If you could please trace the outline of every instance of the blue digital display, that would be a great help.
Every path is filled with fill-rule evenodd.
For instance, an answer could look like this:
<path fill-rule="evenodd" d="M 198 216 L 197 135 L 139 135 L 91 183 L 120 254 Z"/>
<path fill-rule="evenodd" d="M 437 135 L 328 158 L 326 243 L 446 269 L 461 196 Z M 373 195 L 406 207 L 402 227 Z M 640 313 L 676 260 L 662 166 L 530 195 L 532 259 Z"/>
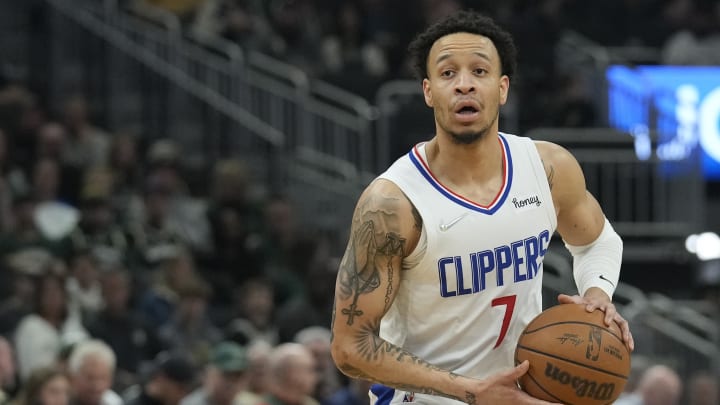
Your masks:
<path fill-rule="evenodd" d="M 633 134 L 636 138 L 636 151 L 639 158 L 646 159 L 654 152 L 660 160 L 671 161 L 679 161 L 689 158 L 699 147 L 703 173 L 707 179 L 720 180 L 720 67 L 650 66 L 629 67 L 625 66 L 611 66 L 606 73 L 608 84 L 608 114 L 610 126 Z M 658 138 L 655 150 L 651 150 L 648 134 L 651 130 L 657 131 Z"/>

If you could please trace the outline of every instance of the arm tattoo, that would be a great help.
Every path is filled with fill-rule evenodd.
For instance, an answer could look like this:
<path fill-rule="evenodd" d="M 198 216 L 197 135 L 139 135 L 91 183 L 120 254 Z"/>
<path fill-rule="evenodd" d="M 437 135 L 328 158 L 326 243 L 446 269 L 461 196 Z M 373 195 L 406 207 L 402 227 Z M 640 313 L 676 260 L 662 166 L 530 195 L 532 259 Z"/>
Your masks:
<path fill-rule="evenodd" d="M 400 367 L 406 364 L 418 365 L 429 370 L 446 373 L 450 379 L 456 379 L 458 375 L 438 367 L 403 349 L 386 341 L 379 336 L 380 328 L 380 319 L 362 319 L 363 311 L 357 307 L 360 295 L 371 293 L 382 285 L 381 276 L 384 271 L 387 275 L 387 285 L 383 310 L 388 311 L 393 293 L 393 278 L 397 275 L 392 260 L 404 256 L 406 240 L 393 230 L 398 229 L 396 214 L 389 210 L 368 210 L 360 205 L 356 213 L 357 224 L 340 267 L 337 295 L 343 300 L 352 299 L 352 303 L 346 308 L 341 309 L 340 313 L 347 318 L 346 325 L 352 325 L 360 319 L 355 331 L 354 340 L 357 352 L 363 360 L 370 363 L 389 362 L 397 362 Z M 417 393 L 443 396 L 471 404 L 477 404 L 475 394 L 466 391 L 464 399 L 430 387 L 384 380 L 369 374 L 368 370 L 363 370 L 351 364 L 338 364 L 339 369 L 349 376 L 372 381 L 379 381 L 390 386 Z M 423 220 L 416 208 L 411 206 L 415 230 L 421 232 Z M 336 308 L 333 306 L 332 324 L 336 318 Z"/>
<path fill-rule="evenodd" d="M 552 190 L 554 182 L 554 177 L 555 175 L 554 170 L 554 166 L 549 164 L 546 168 L 547 177 L 548 183 L 550 190 Z"/>
<path fill-rule="evenodd" d="M 372 212 L 363 212 L 364 216 L 371 214 L 372 218 L 359 225 L 353 236 L 340 271 L 339 282 L 339 294 L 342 299 L 352 298 L 352 304 L 348 307 L 341 310 L 342 315 L 347 316 L 347 325 L 353 325 L 355 318 L 363 315 L 363 311 L 357 307 L 358 300 L 361 294 L 365 294 L 375 291 L 381 284 L 381 271 L 387 271 L 389 281 L 385 297 L 385 310 L 389 306 L 392 293 L 392 280 L 395 270 L 392 265 L 392 261 L 396 256 L 403 257 L 405 240 L 396 233 L 388 231 L 383 235 L 376 230 L 376 221 L 382 222 L 380 228 L 387 228 L 386 224 L 394 219 L 395 214 L 385 211 L 376 211 Z"/>
<path fill-rule="evenodd" d="M 405 363 L 418 364 L 430 370 L 447 372 L 436 366 L 401 348 L 386 341 L 379 337 L 379 321 L 367 321 L 359 327 L 356 337 L 356 347 L 359 353 L 366 361 L 373 362 L 381 361 L 387 359 L 393 359 L 399 363 Z M 472 404 L 476 404 L 476 400 L 474 394 L 466 392 L 465 398 L 460 398 L 445 392 L 428 387 L 419 386 L 390 381 L 382 383 L 404 390 L 419 393 L 431 395 L 439 395 Z M 360 370 L 349 365 L 344 365 L 339 367 L 346 373 L 355 377 L 376 381 L 376 379 Z M 449 379 L 455 379 L 459 376 L 452 372 L 448 372 Z"/>

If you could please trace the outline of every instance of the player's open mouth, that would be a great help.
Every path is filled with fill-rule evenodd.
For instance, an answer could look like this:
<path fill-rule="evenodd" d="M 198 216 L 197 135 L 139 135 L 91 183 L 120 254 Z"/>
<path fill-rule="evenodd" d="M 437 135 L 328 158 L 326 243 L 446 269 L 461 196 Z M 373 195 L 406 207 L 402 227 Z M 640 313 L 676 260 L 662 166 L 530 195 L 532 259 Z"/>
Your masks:
<path fill-rule="evenodd" d="M 474 102 L 469 101 L 467 102 L 462 102 L 457 105 L 455 109 L 455 115 L 457 120 L 461 122 L 469 122 L 474 120 L 478 117 L 479 113 L 479 106 Z"/>

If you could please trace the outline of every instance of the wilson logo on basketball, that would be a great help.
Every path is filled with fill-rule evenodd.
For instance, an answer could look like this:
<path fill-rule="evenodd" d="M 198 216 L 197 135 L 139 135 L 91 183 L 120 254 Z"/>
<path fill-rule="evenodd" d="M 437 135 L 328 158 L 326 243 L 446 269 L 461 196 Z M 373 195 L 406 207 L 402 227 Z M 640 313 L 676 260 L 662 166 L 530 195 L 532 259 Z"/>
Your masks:
<path fill-rule="evenodd" d="M 580 378 L 571 374 L 548 362 L 546 366 L 545 375 L 550 378 L 564 385 L 569 385 L 574 390 L 577 397 L 584 398 L 591 398 L 597 400 L 607 400 L 614 398 L 613 394 L 615 390 L 615 383 L 600 383 L 596 381 Z"/>

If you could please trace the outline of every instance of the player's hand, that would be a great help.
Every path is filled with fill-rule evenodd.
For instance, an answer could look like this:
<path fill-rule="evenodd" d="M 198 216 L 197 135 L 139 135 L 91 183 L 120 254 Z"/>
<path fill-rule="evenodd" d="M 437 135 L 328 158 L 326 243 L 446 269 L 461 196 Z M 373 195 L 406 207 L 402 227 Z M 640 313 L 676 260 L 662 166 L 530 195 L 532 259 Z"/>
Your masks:
<path fill-rule="evenodd" d="M 478 397 L 477 405 L 506 404 L 535 405 L 551 405 L 553 403 L 534 398 L 530 396 L 519 388 L 517 380 L 529 370 L 529 361 L 525 360 L 520 364 L 512 369 L 501 372 L 485 380 L 486 388 Z"/>
<path fill-rule="evenodd" d="M 602 290 L 594 287 L 587 290 L 584 296 L 575 295 L 571 296 L 563 294 L 558 295 L 558 302 L 561 304 L 585 304 L 587 312 L 592 312 L 597 309 L 602 310 L 605 314 L 604 321 L 606 325 L 610 326 L 613 320 L 620 326 L 624 343 L 631 353 L 634 349 L 634 340 L 627 321 L 621 316 L 607 294 Z"/>

